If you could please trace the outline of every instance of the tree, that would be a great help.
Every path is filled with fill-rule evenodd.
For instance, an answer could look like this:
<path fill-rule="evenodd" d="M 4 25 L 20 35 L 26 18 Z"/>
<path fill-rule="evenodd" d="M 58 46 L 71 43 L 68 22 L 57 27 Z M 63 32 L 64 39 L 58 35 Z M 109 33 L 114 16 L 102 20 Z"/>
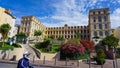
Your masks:
<path fill-rule="evenodd" d="M 98 49 L 97 51 L 97 55 L 96 60 L 97 64 L 101 65 L 105 63 L 105 54 L 103 49 Z"/>
<path fill-rule="evenodd" d="M 27 37 L 25 34 L 25 33 L 20 32 L 19 34 L 16 34 L 17 39 L 19 39 L 21 41 Z"/>
<path fill-rule="evenodd" d="M 113 35 L 109 35 L 111 36 L 108 36 L 102 40 L 102 42 L 104 45 L 108 45 L 108 47 L 117 47 L 118 45 L 119 39 L 113 36 Z"/>
<path fill-rule="evenodd" d="M 63 36 L 59 36 L 57 40 L 61 41 L 65 39 L 64 38 Z"/>
<path fill-rule="evenodd" d="M 87 50 L 90 52 L 92 52 L 94 49 L 94 43 L 87 40 L 80 40 L 80 42 L 85 48 Z"/>
<path fill-rule="evenodd" d="M 0 31 L 2 35 L 3 40 L 3 44 L 2 47 L 4 47 L 4 44 L 5 40 L 8 36 L 8 34 L 10 30 L 11 29 L 9 24 L 4 24 L 0 26 Z"/>
<path fill-rule="evenodd" d="M 54 35 L 50 35 L 49 38 L 53 40 L 55 37 Z"/>
<path fill-rule="evenodd" d="M 38 36 L 42 35 L 42 31 L 39 30 L 35 30 L 34 32 L 34 36 Z"/>
<path fill-rule="evenodd" d="M 35 30 L 34 32 L 34 36 L 38 37 L 38 36 L 42 35 L 42 31 L 40 30 Z M 37 38 L 37 40 L 38 40 L 38 39 Z"/>
<path fill-rule="evenodd" d="M 76 34 L 76 38 L 79 39 L 81 39 L 81 33 L 77 32 Z"/>

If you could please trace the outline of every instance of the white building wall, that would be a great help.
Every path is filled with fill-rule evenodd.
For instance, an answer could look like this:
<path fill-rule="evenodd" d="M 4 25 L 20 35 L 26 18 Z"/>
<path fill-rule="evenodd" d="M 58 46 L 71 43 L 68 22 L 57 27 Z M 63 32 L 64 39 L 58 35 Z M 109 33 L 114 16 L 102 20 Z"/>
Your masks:
<path fill-rule="evenodd" d="M 10 27 L 11 27 L 10 31 L 8 35 L 9 38 L 10 36 L 10 38 L 16 35 L 15 29 L 16 31 L 15 26 L 15 21 L 17 20 L 13 18 L 10 23 Z"/>

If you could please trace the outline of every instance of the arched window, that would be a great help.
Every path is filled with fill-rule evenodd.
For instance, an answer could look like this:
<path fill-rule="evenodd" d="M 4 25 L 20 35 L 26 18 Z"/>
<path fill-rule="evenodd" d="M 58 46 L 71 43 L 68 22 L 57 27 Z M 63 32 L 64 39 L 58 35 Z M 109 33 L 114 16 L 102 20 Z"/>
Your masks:
<path fill-rule="evenodd" d="M 100 10 L 99 12 L 98 10 L 98 14 L 101 14 Z"/>
<path fill-rule="evenodd" d="M 107 17 L 105 15 L 104 17 L 104 21 L 107 21 Z"/>
<path fill-rule="evenodd" d="M 103 36 L 103 32 L 101 30 L 99 33 L 100 36 Z"/>
<path fill-rule="evenodd" d="M 101 22 L 102 21 L 101 16 L 98 16 L 98 22 Z"/>
<path fill-rule="evenodd" d="M 107 23 L 106 25 L 105 23 L 105 29 L 109 28 L 108 27 Z"/>
<path fill-rule="evenodd" d="M 94 29 L 96 29 L 96 25 L 94 23 Z"/>
<path fill-rule="evenodd" d="M 109 35 L 108 31 L 105 31 L 105 35 L 108 36 Z"/>
<path fill-rule="evenodd" d="M 97 32 L 95 30 L 94 34 L 94 37 L 97 37 Z"/>
<path fill-rule="evenodd" d="M 93 17 L 93 22 L 96 22 L 96 17 Z"/>
<path fill-rule="evenodd" d="M 99 29 L 102 29 L 102 24 L 99 24 Z"/>

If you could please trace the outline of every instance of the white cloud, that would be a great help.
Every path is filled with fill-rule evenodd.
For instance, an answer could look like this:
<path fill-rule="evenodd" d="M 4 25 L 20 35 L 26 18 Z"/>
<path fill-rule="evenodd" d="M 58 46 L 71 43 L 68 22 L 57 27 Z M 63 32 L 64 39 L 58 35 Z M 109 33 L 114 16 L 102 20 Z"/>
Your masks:
<path fill-rule="evenodd" d="M 77 0 L 63 0 L 59 3 L 55 4 L 53 4 L 53 8 L 54 7 L 56 11 L 54 13 L 51 17 L 51 19 L 57 20 L 61 22 L 57 23 L 53 23 L 55 22 L 51 23 L 46 23 L 46 22 L 43 24 L 50 26 L 64 26 L 64 24 L 68 24 L 70 26 L 75 26 L 80 25 L 78 26 L 83 25 L 87 25 L 88 23 L 88 15 L 83 13 L 86 11 L 85 5 L 86 7 L 87 1 L 80 1 L 79 3 L 75 1 Z"/>
<path fill-rule="evenodd" d="M 120 26 L 120 8 L 117 8 L 111 15 L 111 24 L 112 28 L 116 28 L 116 27 Z"/>
<path fill-rule="evenodd" d="M 120 0 L 116 0 L 119 2 L 120 4 Z"/>
<path fill-rule="evenodd" d="M 64 26 L 64 24 L 68 24 L 70 26 L 79 26 L 77 25 L 81 26 L 88 25 L 88 13 L 89 9 L 91 9 L 95 8 L 95 6 L 98 8 L 103 7 L 102 4 L 104 1 L 108 1 L 106 0 L 78 0 L 80 1 L 76 0 L 61 0 L 61 2 L 53 4 L 52 6 L 55 8 L 54 14 L 49 17 L 44 17 L 39 19 L 43 19 L 47 20 L 48 18 L 51 19 L 59 21 L 59 24 L 57 21 L 57 23 L 54 21 L 49 21 L 41 22 L 48 27 L 57 26 Z M 119 25 L 120 19 L 120 9 L 116 9 L 110 16 L 111 18 L 111 22 L 112 26 L 111 24 L 112 28 L 118 27 L 116 26 Z M 114 2 L 114 3 L 118 1 L 114 0 L 111 0 L 113 1 L 110 1 L 110 3 Z M 107 5 L 110 6 L 110 4 Z M 120 0 L 119 1 L 120 3 Z"/>

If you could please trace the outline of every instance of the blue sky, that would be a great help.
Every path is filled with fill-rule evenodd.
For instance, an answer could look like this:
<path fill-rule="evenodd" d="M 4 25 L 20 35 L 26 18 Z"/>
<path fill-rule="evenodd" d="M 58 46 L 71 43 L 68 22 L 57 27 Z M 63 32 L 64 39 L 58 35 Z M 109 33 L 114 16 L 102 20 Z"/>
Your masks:
<path fill-rule="evenodd" d="M 90 9 L 103 8 L 110 8 L 110 12 L 111 14 L 110 16 L 111 20 L 111 24 L 112 28 L 116 28 L 116 27 L 120 26 L 119 21 L 120 23 L 120 0 L 0 0 L 0 5 L 1 7 L 10 9 L 13 15 L 16 16 L 17 20 L 16 22 L 19 24 L 20 24 L 20 20 L 22 16 L 26 16 L 31 15 L 35 16 L 40 20 L 42 24 L 46 25 L 47 27 L 58 26 L 64 26 L 64 24 L 68 24 L 70 26 L 80 25 L 80 26 L 89 24 L 88 23 L 88 13 Z"/>

